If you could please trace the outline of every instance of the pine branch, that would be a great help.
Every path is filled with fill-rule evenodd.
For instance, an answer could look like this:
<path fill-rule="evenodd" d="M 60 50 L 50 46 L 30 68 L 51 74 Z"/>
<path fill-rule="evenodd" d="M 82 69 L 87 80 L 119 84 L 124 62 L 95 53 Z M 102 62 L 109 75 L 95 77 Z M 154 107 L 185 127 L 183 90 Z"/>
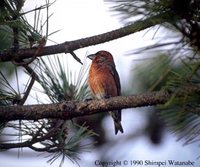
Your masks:
<path fill-rule="evenodd" d="M 94 36 L 80 39 L 72 41 L 67 41 L 63 43 L 55 45 L 48 46 L 41 48 L 34 47 L 34 48 L 19 49 L 18 51 L 8 50 L 1 52 L 0 53 L 0 62 L 4 62 L 14 60 L 19 61 L 19 62 L 25 59 L 30 58 L 34 58 L 49 55 L 61 53 L 70 53 L 78 49 L 90 46 L 99 44 L 113 40 L 126 36 L 145 29 L 154 26 L 158 24 L 161 24 L 170 20 L 175 16 L 171 13 L 165 13 L 164 11 L 164 13 L 153 16 L 151 16 L 143 20 L 139 21 L 136 22 L 132 24 L 109 32 Z"/>
<path fill-rule="evenodd" d="M 137 95 L 127 96 L 120 96 L 102 100 L 93 100 L 84 102 L 70 101 L 60 103 L 52 104 L 27 105 L 25 106 L 12 106 L 0 107 L 0 121 L 4 122 L 14 120 L 36 120 L 46 118 L 53 118 L 69 120 L 74 118 L 108 111 L 112 110 L 129 108 L 150 106 L 163 104 L 167 102 L 172 96 L 177 98 L 184 97 L 193 93 L 200 93 L 200 84 L 196 84 L 194 85 L 188 85 L 181 88 L 176 88 L 176 89 L 156 91 Z M 200 113 L 195 113 L 198 114 Z"/>

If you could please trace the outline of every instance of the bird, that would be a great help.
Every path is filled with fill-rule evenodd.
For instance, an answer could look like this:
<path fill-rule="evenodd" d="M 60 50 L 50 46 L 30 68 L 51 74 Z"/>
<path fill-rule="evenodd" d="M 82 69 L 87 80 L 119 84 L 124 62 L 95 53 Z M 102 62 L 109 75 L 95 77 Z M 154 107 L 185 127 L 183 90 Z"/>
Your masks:
<path fill-rule="evenodd" d="M 120 96 L 121 94 L 121 90 L 120 79 L 117 71 L 115 65 L 113 57 L 108 51 L 102 50 L 94 54 L 91 54 L 87 56 L 88 58 L 92 60 L 92 62 L 89 70 L 88 83 L 90 89 L 93 95 L 96 99 L 104 99 L 116 96 Z M 120 131 L 122 133 L 124 132 L 121 123 L 121 110 L 116 110 L 112 111 L 109 111 L 109 113 L 112 117 L 113 121 L 114 121 L 115 135 Z"/>

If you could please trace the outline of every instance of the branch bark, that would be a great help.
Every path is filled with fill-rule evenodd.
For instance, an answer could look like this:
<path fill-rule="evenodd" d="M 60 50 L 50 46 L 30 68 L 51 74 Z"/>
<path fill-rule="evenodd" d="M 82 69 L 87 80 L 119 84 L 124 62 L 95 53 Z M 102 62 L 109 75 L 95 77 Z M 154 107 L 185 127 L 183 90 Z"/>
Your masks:
<path fill-rule="evenodd" d="M 142 107 L 162 104 L 166 103 L 171 97 L 184 97 L 189 95 L 193 93 L 200 93 L 200 84 L 195 85 L 188 85 L 178 89 L 172 90 L 164 90 L 151 92 L 137 95 L 129 96 L 123 96 L 113 97 L 108 99 L 98 100 L 94 100 L 83 102 L 70 101 L 61 103 L 51 104 L 28 105 L 24 106 L 12 106 L 0 107 L 0 121 L 22 120 L 36 120 L 46 118 L 54 118 L 68 120 L 72 119 L 72 118 L 84 116 L 112 110 L 129 108 L 138 107 Z"/>
<path fill-rule="evenodd" d="M 30 58 L 34 58 L 49 55 L 61 53 L 70 53 L 78 49 L 90 46 L 95 45 L 113 40 L 126 36 L 145 29 L 154 26 L 158 24 L 161 24 L 170 20 L 174 15 L 171 13 L 163 13 L 155 16 L 151 16 L 142 21 L 138 21 L 130 25 L 109 32 L 94 36 L 80 39 L 72 41 L 67 41 L 63 43 L 55 45 L 43 47 L 44 48 L 38 48 L 36 47 L 32 48 L 20 49 L 16 51 L 11 50 L 7 50 L 2 52 L 0 52 L 0 62 L 4 62 L 14 60 L 19 61 L 19 62 L 25 59 Z"/>

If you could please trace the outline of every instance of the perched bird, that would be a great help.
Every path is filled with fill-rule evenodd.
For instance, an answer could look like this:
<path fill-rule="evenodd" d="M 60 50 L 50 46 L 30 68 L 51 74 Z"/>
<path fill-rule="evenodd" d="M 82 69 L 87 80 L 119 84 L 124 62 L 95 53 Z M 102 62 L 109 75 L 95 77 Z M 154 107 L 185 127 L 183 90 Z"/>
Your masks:
<path fill-rule="evenodd" d="M 88 83 L 91 90 L 94 96 L 98 99 L 103 99 L 107 98 L 121 95 L 121 90 L 120 79 L 115 67 L 115 63 L 114 62 L 113 57 L 109 52 L 105 51 L 100 51 L 95 54 L 92 54 L 86 57 L 91 58 L 92 62 L 89 72 Z M 115 130 L 115 134 L 117 134 L 119 130 L 122 134 L 123 133 L 123 129 L 121 123 L 121 110 L 114 110 L 116 111 L 111 111 L 109 112 L 112 117 L 114 121 Z"/>

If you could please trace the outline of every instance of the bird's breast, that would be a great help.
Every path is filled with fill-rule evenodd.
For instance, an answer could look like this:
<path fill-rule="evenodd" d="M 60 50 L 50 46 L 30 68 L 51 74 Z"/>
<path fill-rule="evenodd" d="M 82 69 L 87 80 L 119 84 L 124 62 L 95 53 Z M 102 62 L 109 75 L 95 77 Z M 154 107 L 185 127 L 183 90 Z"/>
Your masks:
<path fill-rule="evenodd" d="M 89 86 L 92 92 L 95 96 L 95 97 L 99 99 L 113 96 L 117 96 L 117 89 L 116 84 L 113 78 L 112 74 L 109 69 L 110 68 L 104 67 L 99 67 L 91 66 L 89 73 L 89 78 L 88 80 Z"/>

